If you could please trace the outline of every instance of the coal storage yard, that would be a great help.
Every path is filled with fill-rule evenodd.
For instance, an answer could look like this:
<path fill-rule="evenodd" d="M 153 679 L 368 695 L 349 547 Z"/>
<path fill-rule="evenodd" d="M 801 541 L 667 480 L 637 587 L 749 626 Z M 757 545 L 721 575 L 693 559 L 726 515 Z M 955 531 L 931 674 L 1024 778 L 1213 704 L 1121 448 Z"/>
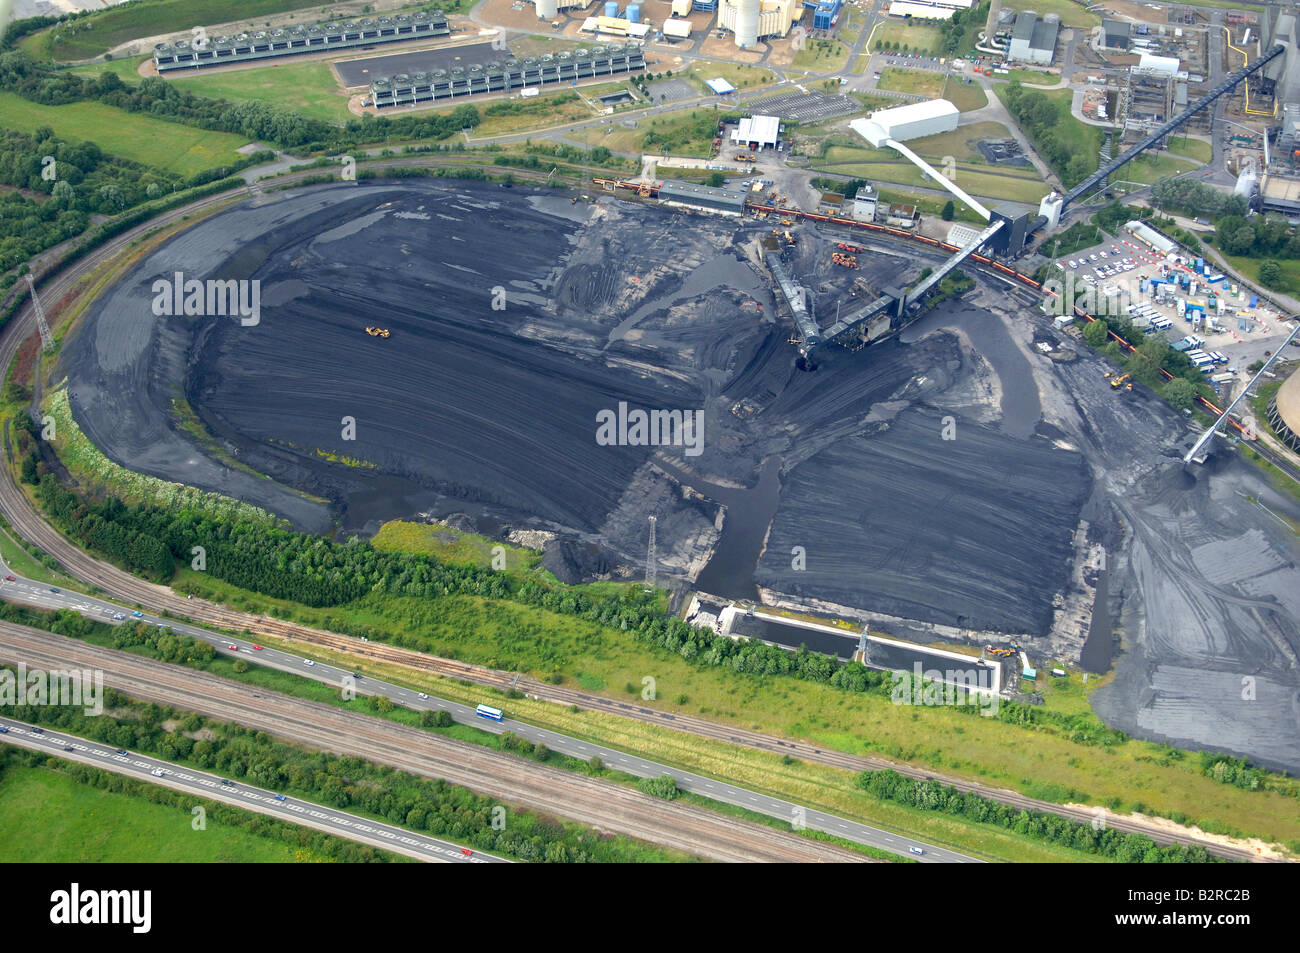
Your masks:
<path fill-rule="evenodd" d="M 1186 474 L 1176 458 L 1184 421 L 1149 394 L 1117 395 L 1100 376 L 1101 364 L 1057 337 L 1057 359 L 1034 350 L 1035 334 L 1057 335 L 988 278 L 960 305 L 943 304 L 902 336 L 855 351 L 825 347 L 816 372 L 798 370 L 789 316 L 779 310 L 758 244 L 770 225 L 607 198 L 574 204 L 567 193 L 492 184 L 403 180 L 339 184 L 295 190 L 220 212 L 146 254 L 67 336 L 54 379 L 67 378 L 75 418 L 95 443 L 123 466 L 256 502 L 309 531 L 370 535 L 387 519 L 435 519 L 497 537 L 532 529 L 547 539 L 546 565 L 566 582 L 643 573 L 649 516 L 656 516 L 659 580 L 728 597 L 756 596 L 898 621 L 897 634 L 979 637 L 986 631 L 1026 634 L 1035 653 L 1077 659 L 1079 647 L 1057 639 L 1062 600 L 1075 599 L 1080 538 L 1110 552 L 1108 616 L 1124 640 L 1116 678 L 1096 698 L 1107 720 L 1133 733 L 1206 748 L 1220 746 L 1293 768 L 1300 764 L 1295 541 L 1251 499 L 1298 519 L 1296 504 L 1240 463 Z M 916 246 L 872 247 L 851 275 L 829 264 L 835 237 L 801 226 L 790 264 L 826 325 L 857 276 L 873 287 L 910 283 L 933 259 Z M 248 327 L 236 317 L 155 317 L 150 308 L 154 281 L 174 275 L 260 281 L 261 321 Z M 654 445 L 623 425 L 613 441 L 598 438 L 599 415 L 659 410 L 704 422 L 701 444 Z M 176 418 L 182 396 L 222 451 L 212 455 Z M 1257 678 L 1260 703 L 1249 708 L 1223 686 L 1248 674 Z"/>

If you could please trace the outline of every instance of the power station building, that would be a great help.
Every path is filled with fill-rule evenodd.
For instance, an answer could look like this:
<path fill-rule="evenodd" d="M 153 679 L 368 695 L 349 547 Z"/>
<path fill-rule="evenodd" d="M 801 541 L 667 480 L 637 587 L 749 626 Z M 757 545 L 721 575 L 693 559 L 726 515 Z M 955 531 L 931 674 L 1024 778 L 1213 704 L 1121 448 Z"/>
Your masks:
<path fill-rule="evenodd" d="M 720 0 L 718 12 L 718 27 L 734 32 L 736 45 L 741 48 L 753 47 L 760 39 L 768 37 L 785 37 L 789 32 L 793 22 L 800 10 L 797 0 Z"/>
<path fill-rule="evenodd" d="M 1040 21 L 1035 12 L 1024 10 L 1017 13 L 1006 60 L 1032 63 L 1042 65 L 1050 65 L 1054 57 L 1055 47 L 1060 25 L 1059 15 L 1049 14 Z"/>
<path fill-rule="evenodd" d="M 449 36 L 450 31 L 446 18 L 440 11 L 418 12 L 350 21 L 328 21 L 235 35 L 161 42 L 155 45 L 153 59 L 159 73 L 208 67 L 227 63 L 246 62 L 333 50 L 342 50 L 413 39 Z"/>

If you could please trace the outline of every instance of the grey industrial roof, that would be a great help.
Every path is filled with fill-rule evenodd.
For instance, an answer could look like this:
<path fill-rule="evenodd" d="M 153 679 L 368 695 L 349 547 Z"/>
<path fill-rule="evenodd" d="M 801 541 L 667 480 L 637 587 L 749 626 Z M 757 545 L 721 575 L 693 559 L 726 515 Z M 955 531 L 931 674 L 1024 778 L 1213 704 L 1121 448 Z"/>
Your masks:
<path fill-rule="evenodd" d="M 659 187 L 659 197 L 689 201 L 709 200 L 713 202 L 743 207 L 746 200 L 746 192 L 672 180 L 663 180 Z"/>
<path fill-rule="evenodd" d="M 1059 21 L 1051 21 L 1039 20 L 1033 29 L 1029 45 L 1031 49 L 1043 51 L 1050 51 L 1054 49 L 1059 29 Z"/>
<path fill-rule="evenodd" d="M 1012 33 L 1012 39 L 1030 41 L 1033 35 L 1037 18 L 1034 12 L 1025 10 L 1018 13 Z"/>

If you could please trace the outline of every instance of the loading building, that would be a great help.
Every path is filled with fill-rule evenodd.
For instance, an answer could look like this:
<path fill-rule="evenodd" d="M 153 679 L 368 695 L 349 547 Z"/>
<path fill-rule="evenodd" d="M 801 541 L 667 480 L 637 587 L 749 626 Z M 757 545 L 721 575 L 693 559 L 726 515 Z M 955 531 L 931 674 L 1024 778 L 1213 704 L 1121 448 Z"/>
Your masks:
<path fill-rule="evenodd" d="M 731 137 L 733 142 L 752 149 L 774 148 L 780 138 L 780 118 L 773 116 L 755 115 L 741 119 Z"/>
<path fill-rule="evenodd" d="M 859 221 L 874 222 L 878 205 L 878 196 L 871 184 L 864 184 L 855 194 L 852 214 L 855 219 Z"/>
<path fill-rule="evenodd" d="M 1177 242 L 1143 222 L 1134 220 L 1127 223 L 1125 227 L 1129 233 L 1159 253 L 1166 254 L 1177 250 L 1179 246 Z"/>
<path fill-rule="evenodd" d="M 892 17 L 919 20 L 923 19 L 948 20 L 958 11 L 970 9 L 974 4 L 974 0 L 894 0 L 889 5 L 887 13 Z"/>
<path fill-rule="evenodd" d="M 372 103 L 379 109 L 489 92 L 495 92 L 645 70 L 644 51 L 639 43 L 630 41 L 543 55 L 539 57 L 507 58 L 482 64 L 376 78 L 371 84 Z"/>
<path fill-rule="evenodd" d="M 954 105 L 946 100 L 938 99 L 873 111 L 867 118 L 854 120 L 850 126 L 877 148 L 890 139 L 900 142 L 956 130 L 960 114 Z"/>
<path fill-rule="evenodd" d="M 320 52 L 372 46 L 378 44 L 451 35 L 445 16 L 440 11 L 418 12 L 350 21 L 330 21 L 227 36 L 159 43 L 155 45 L 153 57 L 155 66 L 160 73 L 203 68 L 229 63 L 254 61 Z"/>
<path fill-rule="evenodd" d="M 1040 20 L 1034 12 L 1026 10 L 1018 12 L 1012 32 L 1012 36 L 1007 55 L 1007 60 L 1033 63 L 1041 65 L 1050 65 L 1054 57 L 1055 47 L 1060 25 L 1059 15 L 1049 14 Z"/>
<path fill-rule="evenodd" d="M 1259 190 L 1261 210 L 1265 212 L 1275 212 L 1284 216 L 1292 223 L 1300 222 L 1300 179 L 1268 173 L 1262 177 Z"/>
<path fill-rule="evenodd" d="M 747 195 L 746 191 L 714 187 L 693 183 L 671 180 L 663 180 L 658 187 L 659 199 L 666 204 L 698 208 L 743 216 Z"/>

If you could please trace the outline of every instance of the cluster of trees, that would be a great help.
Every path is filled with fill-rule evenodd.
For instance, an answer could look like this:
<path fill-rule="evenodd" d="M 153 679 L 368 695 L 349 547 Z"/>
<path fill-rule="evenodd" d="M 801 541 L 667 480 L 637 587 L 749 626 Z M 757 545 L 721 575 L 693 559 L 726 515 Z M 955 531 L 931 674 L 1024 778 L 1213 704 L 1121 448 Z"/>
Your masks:
<path fill-rule="evenodd" d="M 938 812 L 1004 828 L 1034 839 L 1128 863 L 1207 863 L 1216 861 L 1204 848 L 1197 846 L 1159 846 L 1145 836 L 1124 833 L 1108 828 L 1099 829 L 1051 814 L 1014 808 L 972 793 L 964 793 L 936 781 L 907 778 L 891 770 L 860 773 L 857 786 L 881 799 L 923 810 Z"/>
<path fill-rule="evenodd" d="M 1185 410 L 1193 406 L 1197 395 L 1210 396 L 1203 375 L 1184 354 L 1170 349 L 1168 338 L 1162 331 L 1148 336 L 1136 329 L 1123 316 L 1109 316 L 1085 325 L 1082 332 L 1085 343 L 1096 349 L 1103 349 L 1111 360 L 1122 366 L 1136 381 L 1158 392 L 1174 409 Z M 1140 341 L 1135 352 L 1124 351 L 1117 342 L 1107 340 L 1110 330 L 1129 342 Z M 1172 379 L 1164 378 L 1161 369 L 1173 375 Z"/>
<path fill-rule="evenodd" d="M 1216 244 L 1226 254 L 1253 257 L 1266 257 L 1300 258 L 1300 233 L 1296 233 L 1283 217 L 1270 215 L 1255 215 L 1248 219 L 1239 214 L 1228 214 L 1216 220 Z"/>
<path fill-rule="evenodd" d="M 1248 790 L 1259 790 L 1264 788 L 1267 777 L 1267 772 L 1250 764 L 1244 757 L 1236 759 L 1217 754 L 1201 752 L 1201 768 L 1205 775 L 1219 782 Z"/>
<path fill-rule="evenodd" d="M 1180 178 L 1166 178 L 1152 185 L 1152 202 L 1157 208 L 1176 210 L 1194 216 L 1214 220 L 1224 216 L 1244 216 L 1248 208 L 1246 200 L 1233 194 L 1226 194 L 1196 179 Z"/>
<path fill-rule="evenodd" d="M 956 11 L 948 20 L 941 23 L 943 33 L 942 52 L 951 57 L 966 51 L 965 47 L 972 45 L 966 36 L 971 29 L 977 30 L 987 22 L 990 3 L 985 2 L 972 9 Z"/>
<path fill-rule="evenodd" d="M 242 810 L 222 802 L 200 800 L 208 820 L 225 827 L 240 829 L 250 834 L 280 841 L 302 851 L 312 858 L 325 858 L 342 863 L 364 863 L 387 862 L 390 856 L 371 847 L 261 814 Z M 176 808 L 188 817 L 196 803 L 193 794 L 158 785 L 150 784 L 79 763 L 59 765 L 63 773 L 74 780 L 104 791 L 141 798 L 152 803 Z M 46 753 L 5 746 L 0 749 L 0 777 L 5 767 L 47 767 L 56 760 Z"/>
<path fill-rule="evenodd" d="M 304 750 L 271 739 L 267 734 L 161 706 L 132 701 L 114 690 L 105 689 L 105 707 L 113 716 L 86 716 L 80 708 L 47 706 L 0 706 L 7 716 L 34 724 L 45 724 L 110 745 L 191 762 L 199 767 L 266 788 L 295 792 L 304 798 L 381 817 L 391 823 L 469 842 L 475 846 L 531 861 L 572 862 L 621 860 L 619 843 L 526 814 L 508 812 L 504 829 L 493 828 L 492 800 L 438 779 L 419 778 L 356 758 Z M 201 729 L 205 735 L 200 741 L 190 737 Z"/>
<path fill-rule="evenodd" d="M 546 745 L 540 742 L 534 744 L 512 732 L 506 732 L 498 738 L 501 749 L 507 751 L 524 755 L 541 762 L 547 761 L 550 755 L 550 751 Z"/>
<path fill-rule="evenodd" d="M 151 656 L 160 660 L 176 664 L 191 664 L 201 666 L 216 658 L 216 649 L 209 643 L 175 631 L 169 627 L 160 627 L 142 622 L 124 623 L 113 630 L 113 647 L 125 649 L 143 646 L 147 647 Z"/>
<path fill-rule="evenodd" d="M 674 800 L 678 798 L 681 792 L 674 778 L 668 775 L 641 778 L 637 783 L 637 788 L 643 793 L 666 800 Z"/>
<path fill-rule="evenodd" d="M 49 127 L 39 127 L 31 135 L 12 130 L 0 130 L 0 182 L 37 195 L 9 191 L 0 196 L 0 271 L 14 267 L 41 251 L 85 231 L 92 213 L 113 214 L 169 192 L 188 184 L 181 177 L 105 154 L 95 142 L 70 143 L 56 137 Z"/>
<path fill-rule="evenodd" d="M 1063 116 L 1061 106 L 1043 93 L 1024 89 L 1017 80 L 1005 86 L 1006 105 L 1019 125 L 1033 141 L 1037 150 L 1048 162 L 1068 187 L 1076 184 L 1098 169 L 1098 153 L 1094 143 L 1073 140 L 1067 128 L 1063 128 Z M 1089 136 L 1093 135 L 1092 127 L 1088 127 Z"/>

